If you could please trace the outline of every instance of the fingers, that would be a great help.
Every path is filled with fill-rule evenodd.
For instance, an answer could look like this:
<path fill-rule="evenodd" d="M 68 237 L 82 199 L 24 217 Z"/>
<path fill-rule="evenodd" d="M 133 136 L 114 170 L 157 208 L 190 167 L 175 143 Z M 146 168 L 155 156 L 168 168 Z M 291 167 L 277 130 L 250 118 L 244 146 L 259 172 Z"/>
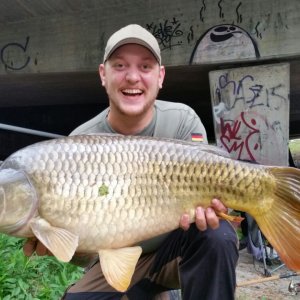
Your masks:
<path fill-rule="evenodd" d="M 190 225 L 190 221 L 189 216 L 188 214 L 185 214 L 181 216 L 180 222 L 180 226 L 184 231 L 185 229 L 185 231 L 189 229 Z"/>
<path fill-rule="evenodd" d="M 28 238 L 23 247 L 23 249 L 24 255 L 30 257 L 34 252 L 38 255 L 40 256 L 49 255 L 53 255 L 44 245 L 35 238 Z"/>
<path fill-rule="evenodd" d="M 200 231 L 204 231 L 205 230 L 209 227 L 213 229 L 215 229 L 219 227 L 219 219 L 214 210 L 210 207 L 204 209 L 201 207 L 197 207 L 196 210 L 195 224 Z"/>
<path fill-rule="evenodd" d="M 227 209 L 228 210 L 226 206 L 225 208 L 225 206 L 221 201 L 217 199 L 213 199 L 211 203 L 211 206 L 215 211 L 227 213 Z"/>
<path fill-rule="evenodd" d="M 202 231 L 206 230 L 207 228 L 206 212 L 202 207 L 198 207 L 196 208 L 195 223 L 196 225 L 199 230 Z"/>
<path fill-rule="evenodd" d="M 29 238 L 23 246 L 23 249 L 24 255 L 29 257 L 30 256 L 34 253 L 37 245 L 37 241 L 38 242 L 36 238 Z"/>
<path fill-rule="evenodd" d="M 219 226 L 219 218 L 216 213 L 216 212 L 220 212 L 227 213 L 227 208 L 221 201 L 217 199 L 213 199 L 211 203 L 211 206 L 205 209 L 201 207 L 197 207 L 195 213 L 195 223 L 197 227 L 200 231 L 204 231 L 209 227 L 213 229 L 217 229 Z M 189 216 L 184 214 L 181 218 L 180 223 L 180 227 L 185 230 L 189 229 L 190 223 Z"/>
<path fill-rule="evenodd" d="M 215 210 L 210 207 L 208 207 L 205 211 L 205 215 L 207 224 L 210 228 L 215 229 L 217 229 L 219 226 L 219 218 L 216 214 Z"/>
<path fill-rule="evenodd" d="M 52 255 L 52 253 L 40 242 L 38 242 L 36 248 L 36 250 L 35 251 L 38 256 Z"/>

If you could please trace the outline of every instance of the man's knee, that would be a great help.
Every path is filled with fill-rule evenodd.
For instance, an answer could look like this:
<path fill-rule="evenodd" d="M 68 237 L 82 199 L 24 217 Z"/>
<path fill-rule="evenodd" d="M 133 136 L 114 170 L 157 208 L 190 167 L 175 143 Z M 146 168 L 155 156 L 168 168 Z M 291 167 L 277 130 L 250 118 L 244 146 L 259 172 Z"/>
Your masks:
<path fill-rule="evenodd" d="M 206 239 L 213 244 L 216 243 L 220 246 L 225 245 L 229 242 L 233 243 L 237 248 L 238 244 L 238 240 L 236 232 L 233 227 L 229 222 L 222 220 L 220 222 L 220 226 L 216 229 L 209 229 L 203 234 L 206 234 Z"/>
<path fill-rule="evenodd" d="M 194 244 L 193 245 L 194 250 L 207 254 L 215 255 L 219 253 L 223 253 L 224 254 L 228 253 L 233 255 L 238 253 L 238 240 L 237 235 L 233 227 L 229 222 L 221 220 L 220 225 L 217 229 L 208 229 L 205 231 L 199 231 L 195 226 L 190 236 L 189 241 L 190 239 L 190 245 Z"/>

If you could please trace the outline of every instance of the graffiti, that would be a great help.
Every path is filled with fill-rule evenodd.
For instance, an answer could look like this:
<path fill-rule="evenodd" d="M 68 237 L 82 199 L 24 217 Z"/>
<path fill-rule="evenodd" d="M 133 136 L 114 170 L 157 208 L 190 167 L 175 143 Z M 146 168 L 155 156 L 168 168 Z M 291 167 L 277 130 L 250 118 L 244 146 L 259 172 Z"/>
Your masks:
<path fill-rule="evenodd" d="M 225 103 L 225 109 L 228 111 L 235 109 L 240 100 L 245 108 L 251 109 L 258 106 L 264 106 L 272 110 L 280 110 L 282 106 L 286 105 L 289 99 L 284 95 L 286 88 L 283 84 L 279 84 L 275 86 L 266 87 L 262 84 L 256 83 L 254 77 L 251 75 L 247 75 L 243 76 L 240 80 L 229 80 L 229 74 L 225 73 L 220 76 L 218 80 L 218 84 L 215 91 L 217 98 L 219 103 Z M 226 95 L 225 100 L 221 95 Z M 232 104 L 228 103 L 229 97 Z"/>
<path fill-rule="evenodd" d="M 212 92 L 213 113 L 217 144 L 228 152 L 234 158 L 243 160 L 254 161 L 261 163 L 283 165 L 287 164 L 287 148 L 289 116 L 289 64 L 278 64 L 276 65 L 270 65 L 218 71 L 212 71 L 210 74 L 210 85 Z"/>
<path fill-rule="evenodd" d="M 236 159 L 255 162 L 259 162 L 259 160 L 263 146 L 267 144 L 267 140 L 272 140 L 272 143 L 277 145 L 271 150 L 276 151 L 282 155 L 282 147 L 285 143 L 284 131 L 280 120 L 276 120 L 270 125 L 265 117 L 255 112 L 247 111 L 248 112 L 243 111 L 233 120 L 229 120 L 224 118 L 220 118 L 220 137 L 219 139 L 221 146 L 225 148 L 228 153 L 232 155 Z"/>
<path fill-rule="evenodd" d="M 183 35 L 183 31 L 180 29 L 181 25 L 181 23 L 174 17 L 172 21 L 166 20 L 162 23 L 160 23 L 157 25 L 153 24 L 155 23 L 147 24 L 146 23 L 146 28 L 156 37 L 160 45 L 161 50 L 171 49 L 175 46 L 183 45 L 182 44 L 182 40 L 178 41 L 178 37 L 179 38 Z"/>
<path fill-rule="evenodd" d="M 288 25 L 284 23 L 286 22 L 284 21 L 281 13 L 279 11 L 276 16 L 275 23 L 274 25 L 275 29 L 289 29 Z M 287 19 L 287 17 L 284 18 Z"/>
<path fill-rule="evenodd" d="M 235 158 L 240 159 L 247 160 L 256 162 L 256 153 L 261 147 L 259 139 L 260 139 L 260 130 L 254 126 L 257 126 L 257 121 L 251 116 L 249 121 L 246 118 L 245 112 L 241 112 L 239 118 L 232 122 L 228 120 L 226 121 L 221 117 L 221 130 L 220 139 L 221 143 L 230 154 L 235 152 Z"/>
<path fill-rule="evenodd" d="M 240 1 L 238 5 L 236 8 L 237 19 L 237 23 L 242 23 L 242 16 L 239 12 L 239 8 L 240 8 L 242 4 Z"/>
<path fill-rule="evenodd" d="M 249 34 L 245 30 L 240 27 L 236 25 L 228 24 L 220 24 L 209 29 L 197 42 L 190 59 L 190 64 L 196 64 L 204 62 L 216 61 L 220 60 L 221 61 L 238 59 L 249 58 L 256 58 L 260 57 L 260 55 L 256 43 Z M 240 20 L 242 18 L 240 15 Z"/>
<path fill-rule="evenodd" d="M 259 21 L 256 22 L 255 25 L 252 22 L 252 17 L 251 20 L 250 18 L 251 22 L 250 28 L 252 28 L 251 33 L 253 35 L 257 38 L 261 40 L 263 39 L 263 33 L 267 31 L 265 30 L 271 29 L 272 31 L 273 29 L 276 34 L 280 31 L 284 31 L 289 29 L 288 22 L 288 17 L 283 15 L 283 14 L 279 12 L 275 15 L 271 15 L 270 13 L 265 14 L 264 18 L 263 18 Z"/>
<path fill-rule="evenodd" d="M 287 98 L 277 93 L 276 94 L 276 90 L 280 90 L 285 88 L 286 87 L 282 84 L 278 84 L 278 85 L 269 89 L 266 89 L 267 96 L 266 105 L 271 108 L 273 107 L 275 110 L 279 110 L 281 108 L 282 102 L 287 102 L 288 100 Z"/>
<path fill-rule="evenodd" d="M 29 63 L 30 61 L 30 57 L 26 53 L 28 47 L 29 41 L 29 37 L 27 37 L 24 45 L 15 42 L 6 44 L 1 50 L 1 61 L 3 65 L 4 65 L 6 69 L 15 71 L 24 69 Z M 24 57 L 20 60 L 21 59 L 19 58 L 23 56 Z"/>
<path fill-rule="evenodd" d="M 189 31 L 187 38 L 189 44 L 192 40 L 193 42 L 194 36 L 193 26 L 190 27 L 190 33 Z"/>
<path fill-rule="evenodd" d="M 202 5 L 204 6 L 201 7 L 199 15 L 200 15 L 200 19 L 203 23 L 204 21 L 204 15 L 203 15 L 206 9 L 206 7 L 205 0 L 202 0 Z"/>
<path fill-rule="evenodd" d="M 171 50 L 176 47 L 186 45 L 184 44 L 194 45 L 194 39 L 198 39 L 192 51 L 189 62 L 191 64 L 195 64 L 250 59 L 256 59 L 261 57 L 258 47 L 258 41 L 262 40 L 266 31 L 269 34 L 280 33 L 288 28 L 287 24 L 289 19 L 286 12 L 267 12 L 256 14 L 248 10 L 248 2 L 246 6 L 242 0 L 231 1 L 221 0 L 212 1 L 202 0 L 197 0 L 198 8 L 196 11 L 196 19 L 192 16 L 191 20 L 196 20 L 191 23 L 188 19 L 182 20 L 184 14 L 160 20 L 147 23 L 145 27 L 157 38 L 162 51 L 167 49 Z M 221 19 L 224 23 L 217 24 L 207 29 L 205 25 L 216 23 L 214 20 Z M 244 28 L 240 26 L 242 23 Z M 202 28 L 206 28 L 204 32 Z M 275 53 L 278 50 L 274 49 Z"/>
<path fill-rule="evenodd" d="M 259 32 L 258 28 L 260 24 L 260 22 L 257 22 L 256 26 L 255 27 L 255 32 L 257 37 L 261 39 L 262 39 L 262 35 L 261 32 Z"/>
<path fill-rule="evenodd" d="M 219 10 L 219 16 L 220 18 L 224 18 L 223 7 L 222 9 L 221 2 L 224 0 L 219 0 L 218 4 Z"/>

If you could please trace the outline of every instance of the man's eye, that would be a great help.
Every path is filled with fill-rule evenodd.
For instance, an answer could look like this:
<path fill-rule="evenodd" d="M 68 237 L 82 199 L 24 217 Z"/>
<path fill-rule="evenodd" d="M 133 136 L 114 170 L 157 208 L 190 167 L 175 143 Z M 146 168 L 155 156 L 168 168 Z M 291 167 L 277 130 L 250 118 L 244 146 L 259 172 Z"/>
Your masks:
<path fill-rule="evenodd" d="M 117 63 L 113 66 L 117 69 L 121 69 L 124 68 L 124 64 L 121 63 Z"/>
<path fill-rule="evenodd" d="M 142 69 L 146 71 L 146 70 L 150 70 L 151 69 L 149 65 L 142 65 Z"/>

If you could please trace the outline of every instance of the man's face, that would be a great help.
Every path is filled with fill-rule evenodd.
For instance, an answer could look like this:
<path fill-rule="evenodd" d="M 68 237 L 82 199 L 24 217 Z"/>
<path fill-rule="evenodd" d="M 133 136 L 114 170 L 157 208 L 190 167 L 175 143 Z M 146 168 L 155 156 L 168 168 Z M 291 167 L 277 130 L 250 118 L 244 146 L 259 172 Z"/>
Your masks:
<path fill-rule="evenodd" d="M 131 116 L 140 116 L 152 110 L 152 106 L 162 85 L 165 73 L 164 67 L 161 67 L 151 52 L 145 47 L 135 44 L 126 44 L 116 49 L 105 64 L 101 64 L 99 67 L 99 71 L 103 86 L 105 87 L 108 95 L 112 113 L 115 109 L 119 113 Z"/>

